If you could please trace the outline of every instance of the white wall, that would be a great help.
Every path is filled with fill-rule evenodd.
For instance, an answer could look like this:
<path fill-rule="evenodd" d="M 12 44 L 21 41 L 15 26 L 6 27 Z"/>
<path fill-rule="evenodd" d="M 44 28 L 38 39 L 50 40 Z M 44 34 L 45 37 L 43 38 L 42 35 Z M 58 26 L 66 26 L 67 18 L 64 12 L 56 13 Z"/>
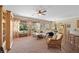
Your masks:
<path fill-rule="evenodd" d="M 76 20 L 79 20 L 78 16 L 77 18 L 71 18 L 58 21 L 56 22 L 61 22 L 66 24 L 70 24 L 72 29 L 77 28 L 78 29 L 76 24 Z"/>

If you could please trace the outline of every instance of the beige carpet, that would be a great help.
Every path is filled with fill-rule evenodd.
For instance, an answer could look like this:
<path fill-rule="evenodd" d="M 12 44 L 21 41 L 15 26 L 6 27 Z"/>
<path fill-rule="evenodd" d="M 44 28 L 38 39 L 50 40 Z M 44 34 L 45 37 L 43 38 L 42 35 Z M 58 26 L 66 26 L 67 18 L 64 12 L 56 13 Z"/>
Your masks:
<path fill-rule="evenodd" d="M 8 52 L 11 53 L 57 53 L 62 52 L 58 49 L 48 49 L 47 47 L 46 40 L 44 39 L 38 40 L 35 38 L 31 36 L 27 37 L 23 37 L 15 39 L 14 40 L 13 46 L 12 47 L 10 51 Z"/>

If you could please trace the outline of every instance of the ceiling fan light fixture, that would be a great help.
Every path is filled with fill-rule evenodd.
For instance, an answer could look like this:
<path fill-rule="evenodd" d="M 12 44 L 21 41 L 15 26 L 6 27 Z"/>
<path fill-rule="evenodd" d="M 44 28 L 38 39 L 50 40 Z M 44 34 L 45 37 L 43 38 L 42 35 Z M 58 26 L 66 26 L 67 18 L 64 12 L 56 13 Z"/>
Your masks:
<path fill-rule="evenodd" d="M 39 16 L 43 15 L 39 13 L 38 16 Z"/>

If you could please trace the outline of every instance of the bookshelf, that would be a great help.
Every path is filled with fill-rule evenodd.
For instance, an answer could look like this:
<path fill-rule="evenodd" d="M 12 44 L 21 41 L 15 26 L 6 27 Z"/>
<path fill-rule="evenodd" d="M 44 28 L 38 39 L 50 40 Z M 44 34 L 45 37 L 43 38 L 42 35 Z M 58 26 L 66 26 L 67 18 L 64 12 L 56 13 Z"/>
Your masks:
<path fill-rule="evenodd" d="M 6 21 L 6 11 L 4 7 L 2 6 L 0 6 L 0 47 L 3 47 L 4 51 L 6 49 L 5 45 L 6 47 L 6 42 L 5 37 L 6 39 L 6 32 L 5 34 L 6 28 L 5 29 Z"/>
<path fill-rule="evenodd" d="M 11 11 L 6 10 L 4 7 L 5 6 L 0 5 L 0 47 L 3 47 L 4 52 L 7 52 L 8 49 L 9 51 L 11 44 L 12 37 L 11 39 L 12 35 L 11 31 L 12 31 L 10 23 L 11 25 L 12 21 L 11 23 L 12 19 L 12 15 Z"/>

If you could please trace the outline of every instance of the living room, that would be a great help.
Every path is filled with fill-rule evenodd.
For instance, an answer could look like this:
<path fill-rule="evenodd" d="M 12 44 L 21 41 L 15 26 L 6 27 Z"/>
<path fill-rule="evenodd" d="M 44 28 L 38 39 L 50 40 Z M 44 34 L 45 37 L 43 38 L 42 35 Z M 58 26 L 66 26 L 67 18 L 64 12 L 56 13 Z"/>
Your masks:
<path fill-rule="evenodd" d="M 0 39 L 0 47 L 2 47 L 4 51 L 4 52 L 13 53 L 22 53 L 20 52 L 29 53 L 58 53 L 71 52 L 69 53 L 74 52 L 79 52 L 79 33 L 78 35 L 79 31 L 79 19 L 78 14 L 79 16 L 78 11 L 79 9 L 78 8 L 79 6 L 66 6 L 62 5 L 64 6 L 58 5 L 60 6 L 54 5 L 40 5 L 42 6 L 38 5 L 3 5 L 5 6 L 0 6 L 0 23 L 1 21 L 0 26 L 0 30 L 1 34 Z M 47 34 L 48 33 L 50 32 L 53 32 L 54 35 L 52 37 Z M 3 38 L 4 34 L 3 36 L 4 31 L 6 33 L 5 38 L 7 39 L 5 39 Z M 73 7 L 75 10 L 70 11 Z M 3 19 L 5 19 L 5 22 L 3 22 Z M 7 30 L 2 30 L 5 28 Z M 5 12 L 4 10 L 5 8 Z M 4 39 L 4 41 L 2 40 Z M 6 21 L 7 20 L 9 21 Z"/>

